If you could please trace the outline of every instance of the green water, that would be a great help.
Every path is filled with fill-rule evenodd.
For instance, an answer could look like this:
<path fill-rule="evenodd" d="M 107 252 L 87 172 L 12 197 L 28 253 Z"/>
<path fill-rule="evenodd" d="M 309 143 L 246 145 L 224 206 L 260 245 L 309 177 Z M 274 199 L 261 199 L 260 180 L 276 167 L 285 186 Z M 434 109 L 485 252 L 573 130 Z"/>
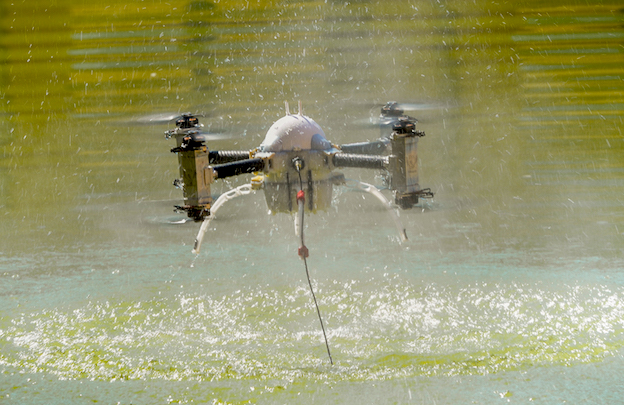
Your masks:
<path fill-rule="evenodd" d="M 618 403 L 624 393 L 622 347 L 624 343 L 624 163 L 624 35 L 622 6 L 617 2 L 495 2 L 479 1 L 227 2 L 23 2 L 0 1 L 0 404 L 303 403 L 491 404 L 500 403 Z M 172 125 L 145 122 L 158 113 L 201 112 L 206 129 L 230 136 L 210 143 L 211 149 L 247 149 L 259 145 L 272 122 L 284 115 L 284 101 L 299 101 L 335 144 L 375 139 L 380 132 L 368 123 L 387 100 L 419 103 L 419 128 L 428 134 L 419 143 L 421 186 L 433 188 L 436 197 L 400 214 L 410 240 L 401 246 L 387 214 L 372 198 L 336 188 L 333 209 L 306 217 L 310 269 L 324 319 L 335 365 L 330 367 L 289 215 L 268 215 L 262 192 L 236 200 L 218 212 L 198 257 L 190 253 L 198 227 L 171 210 L 183 197 L 170 183 L 179 174 L 176 159 L 162 133 Z M 347 169 L 346 176 L 380 184 L 374 174 Z M 237 179 L 215 185 L 216 194 L 249 180 Z"/>

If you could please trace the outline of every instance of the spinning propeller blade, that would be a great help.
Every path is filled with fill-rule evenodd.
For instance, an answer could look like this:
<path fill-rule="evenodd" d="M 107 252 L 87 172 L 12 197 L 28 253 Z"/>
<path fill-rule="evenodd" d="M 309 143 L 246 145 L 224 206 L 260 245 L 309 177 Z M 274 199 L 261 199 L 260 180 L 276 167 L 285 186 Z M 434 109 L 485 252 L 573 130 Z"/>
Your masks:
<path fill-rule="evenodd" d="M 183 119 L 187 119 L 190 117 L 211 117 L 211 114 L 201 113 L 192 113 L 188 112 L 180 113 L 164 112 L 145 115 L 133 119 L 131 122 L 136 125 L 169 125 Z M 217 128 L 205 130 L 203 129 L 204 125 L 198 123 L 196 137 L 201 137 L 203 141 L 211 141 L 224 140 L 236 138 L 236 136 Z"/>
<path fill-rule="evenodd" d="M 207 117 L 208 115 L 204 113 L 177 113 L 166 112 L 162 113 L 157 113 L 145 115 L 140 117 L 133 120 L 136 124 L 143 125 L 157 125 L 168 124 L 177 120 L 181 118 L 185 115 L 192 115 L 196 117 Z"/>
<path fill-rule="evenodd" d="M 368 107 L 370 115 L 368 119 L 357 120 L 356 125 L 364 127 L 375 127 L 391 125 L 395 119 L 402 116 L 410 118 L 413 122 L 424 122 L 421 118 L 425 114 L 425 120 L 429 120 L 434 116 L 436 112 L 448 107 L 442 104 L 436 103 L 414 102 L 399 102 L 392 101 L 384 103 L 362 103 L 359 105 L 364 105 Z M 414 115 L 419 116 L 414 118 Z"/>

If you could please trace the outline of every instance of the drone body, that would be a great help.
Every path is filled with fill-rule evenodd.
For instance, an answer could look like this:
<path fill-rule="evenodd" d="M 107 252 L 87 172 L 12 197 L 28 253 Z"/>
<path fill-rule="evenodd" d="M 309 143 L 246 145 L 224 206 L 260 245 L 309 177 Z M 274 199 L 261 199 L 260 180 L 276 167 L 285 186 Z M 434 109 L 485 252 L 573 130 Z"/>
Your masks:
<path fill-rule="evenodd" d="M 402 208 L 410 208 L 421 198 L 434 196 L 429 189 L 420 189 L 418 181 L 418 161 L 417 148 L 418 140 L 424 133 L 415 129 L 415 119 L 404 115 L 397 103 L 391 102 L 382 108 L 379 126 L 391 129 L 390 133 L 376 141 L 337 145 L 328 141 L 322 128 L 312 119 L 302 114 L 290 114 L 287 106 L 285 115 L 271 126 L 260 146 L 252 150 L 230 151 L 208 151 L 205 138 L 198 130 L 199 124 L 197 118 L 190 114 L 184 114 L 176 123 L 176 128 L 166 132 L 167 137 L 176 137 L 177 146 L 171 150 L 178 154 L 181 178 L 173 183 L 184 190 L 184 205 L 175 207 L 198 222 L 210 217 L 213 201 L 209 187 L 215 180 L 255 172 L 252 182 L 253 189 L 263 189 L 269 210 L 274 213 L 298 211 L 297 192 L 305 190 L 308 211 L 326 210 L 331 204 L 333 186 L 346 183 L 344 177 L 337 169 L 344 167 L 384 170 L 387 185 L 394 193 L 394 202 Z"/>
<path fill-rule="evenodd" d="M 274 123 L 268 131 L 266 136 L 257 151 L 252 152 L 253 156 L 267 162 L 269 170 L 264 173 L 263 178 L 265 198 L 270 211 L 275 213 L 282 212 L 292 212 L 296 207 L 296 195 L 299 190 L 299 174 L 306 186 L 308 210 L 313 211 L 327 209 L 331 203 L 333 185 L 340 181 L 339 177 L 328 163 L 330 154 L 337 151 L 326 138 L 322 129 L 314 120 L 301 114 L 293 115 L 288 114 Z M 298 169 L 293 163 L 298 159 L 302 166 Z"/>

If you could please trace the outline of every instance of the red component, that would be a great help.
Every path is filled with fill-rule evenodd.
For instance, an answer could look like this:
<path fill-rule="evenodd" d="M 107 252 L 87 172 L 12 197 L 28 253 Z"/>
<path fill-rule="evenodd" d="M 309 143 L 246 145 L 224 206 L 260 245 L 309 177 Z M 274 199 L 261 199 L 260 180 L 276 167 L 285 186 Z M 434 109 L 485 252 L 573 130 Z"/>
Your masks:
<path fill-rule="evenodd" d="M 298 203 L 301 199 L 301 201 L 305 201 L 305 194 L 303 190 L 301 190 L 297 192 L 297 194 L 296 199 Z"/>
<path fill-rule="evenodd" d="M 304 245 L 303 245 L 298 248 L 298 255 L 303 258 L 305 258 L 309 257 L 309 252 L 306 246 Z"/>

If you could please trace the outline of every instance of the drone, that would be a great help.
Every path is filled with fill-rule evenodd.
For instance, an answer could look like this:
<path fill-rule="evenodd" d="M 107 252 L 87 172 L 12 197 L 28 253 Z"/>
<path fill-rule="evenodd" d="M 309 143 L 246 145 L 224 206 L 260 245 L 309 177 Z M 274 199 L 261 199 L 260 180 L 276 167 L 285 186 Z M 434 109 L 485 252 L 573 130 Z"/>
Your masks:
<path fill-rule="evenodd" d="M 433 198 L 430 188 L 421 189 L 418 182 L 418 140 L 426 134 L 415 128 L 416 119 L 407 115 L 398 102 L 389 102 L 382 107 L 378 125 L 383 133 L 377 141 L 336 145 L 327 139 L 323 130 L 313 119 L 303 114 L 300 101 L 298 114 L 291 114 L 287 101 L 285 107 L 286 115 L 272 124 L 260 146 L 249 150 L 209 150 L 207 144 L 212 135 L 203 133 L 197 115 L 185 113 L 176 119 L 176 127 L 165 132 L 166 138 L 175 138 L 177 146 L 170 150 L 177 154 L 181 178 L 174 180 L 174 185 L 183 190 L 185 204 L 174 206 L 177 211 L 186 213 L 189 218 L 202 223 L 194 244 L 193 253 L 198 254 L 205 234 L 218 209 L 231 199 L 262 189 L 270 212 L 295 214 L 295 230 L 300 240 L 298 255 L 304 262 L 307 278 L 323 333 L 330 362 L 333 362 L 325 329 L 307 266 L 308 249 L 304 242 L 304 215 L 306 210 L 314 212 L 327 210 L 331 205 L 334 186 L 346 186 L 372 194 L 385 206 L 394 221 L 402 242 L 407 240 L 406 232 L 393 205 L 378 188 L 370 184 L 347 179 L 338 169 L 355 168 L 379 170 L 383 172 L 383 184 L 393 192 L 395 205 L 402 209 L 410 209 L 422 198 Z M 241 175 L 252 175 L 251 181 L 222 194 L 214 201 L 211 193 L 211 186 L 217 180 Z"/>
<path fill-rule="evenodd" d="M 313 119 L 303 114 L 300 101 L 298 114 L 291 114 L 286 101 L 285 116 L 273 123 L 261 144 L 257 148 L 246 150 L 209 150 L 207 144 L 211 135 L 202 134 L 198 116 L 184 112 L 175 121 L 176 128 L 165 132 L 166 139 L 175 138 L 177 146 L 170 150 L 177 154 L 181 178 L 174 180 L 174 186 L 183 189 L 184 204 L 175 206 L 176 212 L 183 212 L 196 222 L 203 222 L 194 244 L 193 252 L 198 254 L 205 233 L 219 208 L 230 199 L 263 189 L 267 205 L 271 213 L 296 213 L 295 230 L 302 236 L 303 215 L 306 209 L 314 213 L 327 210 L 331 205 L 334 186 L 346 186 L 370 193 L 382 202 L 395 222 L 401 241 L 407 240 L 406 232 L 392 204 L 376 186 L 347 178 L 339 171 L 342 167 L 381 170 L 384 185 L 392 191 L 395 205 L 402 209 L 410 209 L 422 198 L 431 198 L 435 195 L 429 188 L 421 189 L 419 185 L 417 144 L 424 132 L 416 129 L 416 119 L 407 115 L 399 102 L 388 102 L 380 109 L 379 126 L 384 134 L 376 141 L 336 145 L 327 139 L 323 130 Z M 211 186 L 216 180 L 252 174 L 251 182 L 228 191 L 214 200 L 211 194 Z M 302 242 L 298 255 L 307 257 L 307 249 Z"/>

